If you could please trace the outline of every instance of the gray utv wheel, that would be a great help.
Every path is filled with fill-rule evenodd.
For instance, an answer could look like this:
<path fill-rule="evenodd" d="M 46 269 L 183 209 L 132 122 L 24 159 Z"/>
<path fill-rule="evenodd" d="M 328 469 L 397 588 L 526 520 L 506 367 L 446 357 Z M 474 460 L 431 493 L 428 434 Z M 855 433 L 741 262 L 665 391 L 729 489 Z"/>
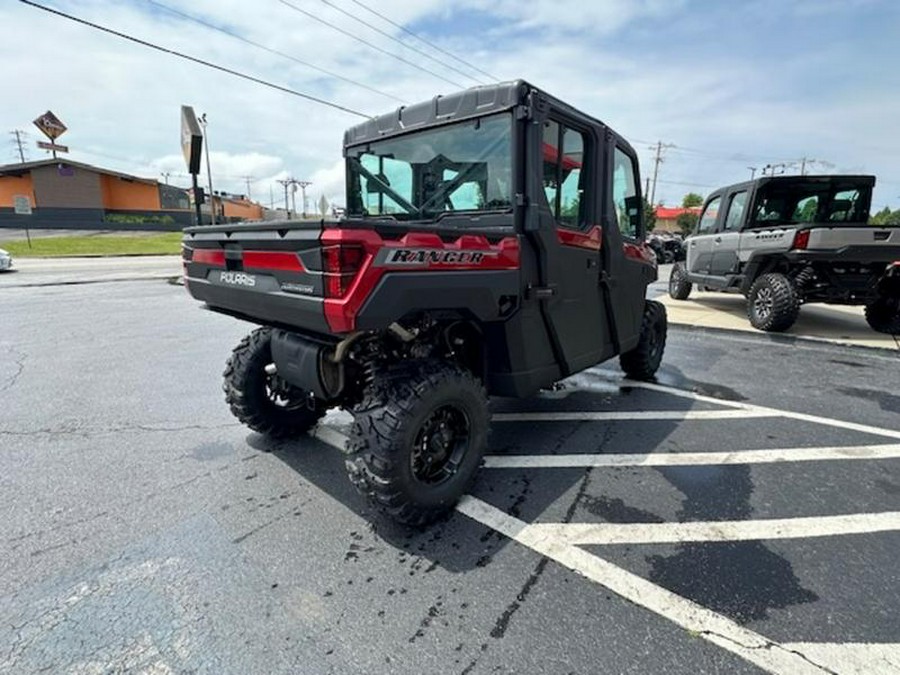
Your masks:
<path fill-rule="evenodd" d="M 363 401 L 354 411 L 355 420 L 351 432 L 347 467 L 351 482 L 382 511 L 396 521 L 413 526 L 425 525 L 449 511 L 469 487 L 480 465 L 485 450 L 489 427 L 488 401 L 482 384 L 469 372 L 454 364 L 428 361 L 401 366 L 399 376 L 396 370 L 378 391 L 377 396 Z"/>
<path fill-rule="evenodd" d="M 865 314 L 866 320 L 872 329 L 878 332 L 894 335 L 900 335 L 900 298 L 894 298 L 882 297 L 869 304 L 865 308 Z"/>
<path fill-rule="evenodd" d="M 748 315 L 751 325 L 760 330 L 771 332 L 780 332 L 789 329 L 795 322 L 799 314 L 800 302 L 792 283 L 785 275 L 778 273 L 768 273 L 759 277 L 751 286 L 748 296 Z"/>
<path fill-rule="evenodd" d="M 292 438 L 302 435 L 315 425 L 328 409 L 323 402 L 311 398 L 307 392 L 286 382 L 275 374 L 268 374 L 265 369 L 271 362 L 271 328 L 259 328 L 248 335 L 233 351 L 226 365 L 223 387 L 230 410 L 239 421 L 253 430 L 274 438 Z"/>
<path fill-rule="evenodd" d="M 683 300 L 687 299 L 691 292 L 692 288 L 692 283 L 688 281 L 684 264 L 680 262 L 675 264 L 671 272 L 669 282 L 669 295 L 674 299 L 679 300 Z"/>
<path fill-rule="evenodd" d="M 646 301 L 639 340 L 636 348 L 620 356 L 620 366 L 627 376 L 633 379 L 645 380 L 653 378 L 661 363 L 665 347 L 667 332 L 667 318 L 665 306 L 655 301 Z"/>

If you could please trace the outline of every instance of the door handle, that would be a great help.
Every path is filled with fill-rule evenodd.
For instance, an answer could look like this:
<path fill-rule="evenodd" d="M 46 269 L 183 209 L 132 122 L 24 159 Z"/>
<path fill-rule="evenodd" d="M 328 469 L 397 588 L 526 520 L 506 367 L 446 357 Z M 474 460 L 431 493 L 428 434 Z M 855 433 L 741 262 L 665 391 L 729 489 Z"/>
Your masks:
<path fill-rule="evenodd" d="M 722 242 L 722 238 L 720 237 L 716 237 L 714 240 L 714 241 L 716 244 L 720 244 Z"/>

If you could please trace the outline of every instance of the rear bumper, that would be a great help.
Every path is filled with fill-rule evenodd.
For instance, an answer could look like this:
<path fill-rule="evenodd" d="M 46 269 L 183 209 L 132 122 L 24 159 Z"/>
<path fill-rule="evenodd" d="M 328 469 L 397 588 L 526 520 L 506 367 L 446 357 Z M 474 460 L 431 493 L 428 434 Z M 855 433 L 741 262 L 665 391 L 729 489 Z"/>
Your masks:
<path fill-rule="evenodd" d="M 321 299 L 299 296 L 295 294 L 272 290 L 264 292 L 250 288 L 246 289 L 232 286 L 221 286 L 201 277 L 186 276 L 185 281 L 186 288 L 192 297 L 207 304 L 213 310 L 256 323 L 282 327 L 330 336 L 331 332 L 326 320 Z"/>

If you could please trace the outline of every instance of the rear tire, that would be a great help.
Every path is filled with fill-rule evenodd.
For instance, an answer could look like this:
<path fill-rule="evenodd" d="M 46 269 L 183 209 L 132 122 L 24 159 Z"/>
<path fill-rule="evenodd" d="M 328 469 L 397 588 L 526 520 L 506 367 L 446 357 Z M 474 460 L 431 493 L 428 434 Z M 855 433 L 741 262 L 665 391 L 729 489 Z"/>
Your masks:
<path fill-rule="evenodd" d="M 692 288 L 692 284 L 687 278 L 685 267 L 682 263 L 676 263 L 671 272 L 669 282 L 669 294 L 671 298 L 678 300 L 683 300 L 687 299 L 691 292 Z"/>
<path fill-rule="evenodd" d="M 749 320 L 752 326 L 760 330 L 770 332 L 781 332 L 790 328 L 795 322 L 799 314 L 800 302 L 794 287 L 790 280 L 785 275 L 778 273 L 768 273 L 759 277 L 752 285 L 749 292 L 747 310 Z"/>
<path fill-rule="evenodd" d="M 307 392 L 287 383 L 276 375 L 268 375 L 265 369 L 271 362 L 271 329 L 263 327 L 255 330 L 240 342 L 228 360 L 224 374 L 224 389 L 227 402 L 233 415 L 243 424 L 255 431 L 273 438 L 295 438 L 305 433 L 317 423 L 327 410 L 327 406 L 317 399 L 311 399 Z"/>
<path fill-rule="evenodd" d="M 469 372 L 454 364 L 431 361 L 401 365 L 400 376 L 393 372 L 375 398 L 368 398 L 354 409 L 355 420 L 351 430 L 347 468 L 351 481 L 382 512 L 394 520 L 408 525 L 421 526 L 436 520 L 451 509 L 472 483 L 485 451 L 490 421 L 487 396 L 481 383 Z"/>
<path fill-rule="evenodd" d="M 876 300 L 865 307 L 865 314 L 866 320 L 872 329 L 878 332 L 893 335 L 900 335 L 900 298 L 881 297 Z"/>
<path fill-rule="evenodd" d="M 641 380 L 648 380 L 653 378 L 661 363 L 665 347 L 667 331 L 667 318 L 665 306 L 655 301 L 646 301 L 639 340 L 637 347 L 629 352 L 620 355 L 620 366 L 629 378 Z"/>

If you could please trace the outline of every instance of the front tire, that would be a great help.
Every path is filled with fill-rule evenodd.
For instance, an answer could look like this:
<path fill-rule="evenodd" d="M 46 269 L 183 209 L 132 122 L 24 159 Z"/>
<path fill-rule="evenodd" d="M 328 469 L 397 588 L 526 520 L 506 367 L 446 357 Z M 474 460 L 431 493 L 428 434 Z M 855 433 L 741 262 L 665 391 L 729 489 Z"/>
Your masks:
<path fill-rule="evenodd" d="M 759 277 L 753 284 L 748 295 L 748 317 L 752 326 L 760 330 L 770 332 L 781 332 L 790 328 L 795 322 L 799 314 L 800 302 L 793 284 L 785 275 L 778 273 L 768 273 Z"/>
<path fill-rule="evenodd" d="M 648 380 L 653 378 L 661 363 L 665 347 L 667 332 L 667 318 L 665 306 L 655 301 L 646 301 L 638 345 L 632 350 L 620 356 L 620 366 L 629 378 L 641 380 Z"/>
<path fill-rule="evenodd" d="M 686 300 L 690 294 L 692 289 L 692 283 L 688 280 L 686 270 L 684 264 L 679 262 L 675 264 L 670 274 L 669 285 L 669 294 L 673 299 L 680 300 Z"/>
<path fill-rule="evenodd" d="M 401 373 L 393 373 L 378 391 L 377 398 L 364 400 L 354 411 L 355 420 L 351 430 L 347 467 L 351 482 L 382 511 L 397 522 L 420 527 L 435 520 L 451 509 L 472 483 L 485 451 L 490 421 L 487 396 L 481 383 L 469 372 L 455 364 L 428 361 L 400 366 Z"/>
<path fill-rule="evenodd" d="M 865 317 L 867 322 L 873 330 L 890 335 L 900 335 L 900 298 L 881 297 L 876 300 L 865 307 Z"/>
<path fill-rule="evenodd" d="M 307 392 L 289 384 L 275 374 L 268 374 L 265 367 L 271 364 L 271 329 L 263 327 L 255 330 L 240 342 L 228 360 L 224 374 L 224 389 L 227 402 L 233 415 L 242 423 L 253 430 L 273 438 L 295 438 L 305 433 L 317 423 L 327 410 L 327 406 L 317 399 L 312 399 Z"/>

